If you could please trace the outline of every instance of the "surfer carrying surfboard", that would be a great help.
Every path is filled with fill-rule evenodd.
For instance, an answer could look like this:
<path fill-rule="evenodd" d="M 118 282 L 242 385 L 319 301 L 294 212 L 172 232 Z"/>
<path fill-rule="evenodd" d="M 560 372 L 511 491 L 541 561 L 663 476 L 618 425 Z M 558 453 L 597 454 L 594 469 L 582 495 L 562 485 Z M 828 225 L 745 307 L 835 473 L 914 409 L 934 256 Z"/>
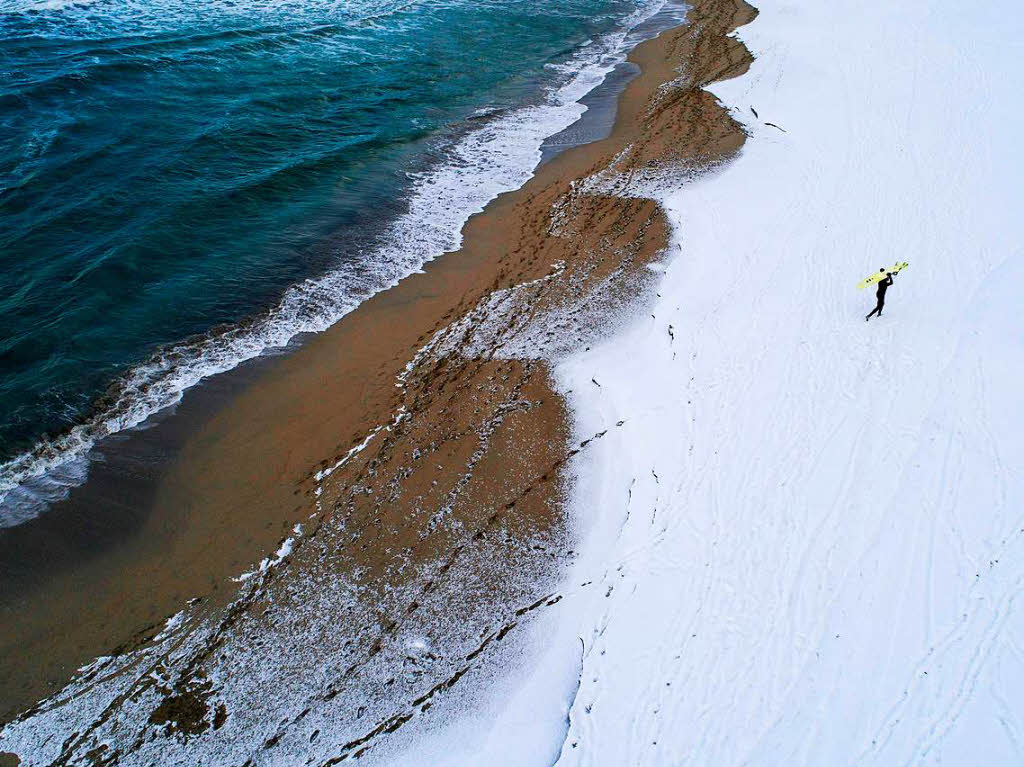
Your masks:
<path fill-rule="evenodd" d="M 893 272 L 886 272 L 885 268 L 880 268 L 880 272 L 885 274 L 884 278 L 878 280 L 878 286 L 876 291 L 877 303 L 876 307 L 865 317 L 866 322 L 872 316 L 876 314 L 880 317 L 884 306 L 885 294 L 889 286 L 893 284 Z"/>

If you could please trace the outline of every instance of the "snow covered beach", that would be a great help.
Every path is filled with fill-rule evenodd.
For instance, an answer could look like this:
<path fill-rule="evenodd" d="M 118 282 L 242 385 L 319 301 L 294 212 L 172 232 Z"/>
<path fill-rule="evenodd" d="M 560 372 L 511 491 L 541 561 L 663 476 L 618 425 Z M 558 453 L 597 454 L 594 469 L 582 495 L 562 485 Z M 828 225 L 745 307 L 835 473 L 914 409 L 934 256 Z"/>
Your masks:
<path fill-rule="evenodd" d="M 612 341 L 574 357 L 557 370 L 575 408 L 577 435 L 609 432 L 577 462 L 576 513 L 590 538 L 558 620 L 559 638 L 533 683 L 584 648 L 559 764 L 772 765 L 1019 764 L 1024 757 L 1024 612 L 1018 598 L 1024 578 L 1024 418 L 1019 391 L 1024 365 L 1020 312 L 1024 279 L 1019 95 L 1024 89 L 1021 16 L 1008 3 L 822 3 L 761 1 L 757 20 L 737 32 L 756 57 L 748 75 L 711 87 L 751 133 L 740 156 L 717 175 L 675 189 L 668 178 L 656 191 L 677 227 L 656 305 Z M 891 289 L 883 318 L 864 323 L 874 297 L 853 287 L 865 274 L 903 258 L 912 264 Z"/>
<path fill-rule="evenodd" d="M 1016 178 L 1023 163 L 1014 135 L 1020 35 L 1009 9 L 911 3 L 896 8 L 761 2 L 761 16 L 738 33 L 757 58 L 746 75 L 712 88 L 751 133 L 741 154 L 713 176 L 685 184 L 670 172 L 632 190 L 658 199 L 676 225 L 654 303 L 612 339 L 568 358 L 554 372 L 573 409 L 577 453 L 572 502 L 583 543 L 568 580 L 551 598 L 517 591 L 492 609 L 456 614 L 504 584 L 479 574 L 513 549 L 515 513 L 524 518 L 546 460 L 519 466 L 507 456 L 537 458 L 546 446 L 523 443 L 522 432 L 535 435 L 548 391 L 500 357 L 478 366 L 422 357 L 399 378 L 405 408 L 384 428 L 339 445 L 338 461 L 300 487 L 318 510 L 243 587 L 223 625 L 185 610 L 140 650 L 101 660 L 77 684 L 4 731 L 0 748 L 17 748 L 27 763 L 88 763 L 96 753 L 124 763 L 334 763 L 349 759 L 392 764 L 822 764 L 1019 763 L 1021 655 L 1016 597 L 1022 578 L 1021 432 L 1016 390 L 1023 358 L 1016 318 L 1021 273 Z M 544 177 L 518 203 L 497 210 L 524 252 L 576 257 L 569 237 L 555 250 L 546 212 L 567 199 L 591 222 L 643 219 L 650 211 L 604 199 L 593 206 Z M 853 286 L 870 271 L 901 258 L 912 263 L 891 290 L 882 320 L 863 323 L 873 298 Z M 516 434 L 496 447 L 499 482 L 463 482 L 463 456 L 491 449 L 474 438 L 482 421 L 500 443 L 502 423 Z M 565 274 L 540 262 L 528 274 L 512 259 L 498 301 L 542 291 Z M 482 670 L 501 681 L 493 696 L 460 719 L 458 702 Z M 525 637 L 529 662 L 510 664 L 500 648 Z M 435 443 L 460 447 L 443 472 L 432 456 Z M 423 540 L 437 548 L 405 559 L 393 549 Z M 379 596 L 367 587 L 385 583 L 391 567 L 409 574 Z M 402 751 L 395 743 L 419 727 L 430 735 Z M 374 576 L 339 577 L 351 559 Z M 588 249 L 600 241 L 598 226 L 583 226 Z M 424 613 L 451 618 L 446 635 Z M 407 487 L 382 510 L 372 501 Z M 466 441 L 444 442 L 453 421 Z M 630 231 L 601 256 L 629 247 Z M 510 379 L 522 386 L 509 393 L 493 382 Z M 520 237 L 518 218 L 540 223 Z M 592 157 L 561 166 L 588 170 Z"/>

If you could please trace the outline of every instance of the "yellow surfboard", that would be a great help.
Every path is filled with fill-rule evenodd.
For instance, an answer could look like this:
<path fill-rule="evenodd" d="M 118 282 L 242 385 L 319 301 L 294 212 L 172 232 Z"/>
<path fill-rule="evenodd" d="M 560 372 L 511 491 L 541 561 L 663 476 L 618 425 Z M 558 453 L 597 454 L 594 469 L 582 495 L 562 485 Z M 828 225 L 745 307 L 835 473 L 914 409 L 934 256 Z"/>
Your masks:
<path fill-rule="evenodd" d="M 885 278 L 887 273 L 891 273 L 895 274 L 910 265 L 906 262 L 900 262 L 884 271 L 876 272 L 870 276 L 858 283 L 857 287 L 861 289 L 865 288 L 870 285 L 874 284 Z"/>

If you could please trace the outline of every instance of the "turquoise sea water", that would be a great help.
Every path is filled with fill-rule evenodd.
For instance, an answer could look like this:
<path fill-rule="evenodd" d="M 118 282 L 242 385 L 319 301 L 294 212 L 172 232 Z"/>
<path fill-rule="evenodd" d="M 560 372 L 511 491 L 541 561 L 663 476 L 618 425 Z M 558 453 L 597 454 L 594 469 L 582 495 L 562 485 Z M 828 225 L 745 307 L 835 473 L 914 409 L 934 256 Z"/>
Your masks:
<path fill-rule="evenodd" d="M 298 332 L 321 330 L 366 297 L 452 246 L 465 217 L 499 191 L 518 186 L 535 163 L 538 141 L 573 120 L 576 101 L 622 52 L 623 33 L 658 4 L 636 0 L 213 0 L 102 0 L 77 2 L 7 2 L 0 5 L 0 465 L 0 495 L 24 493 L 23 483 L 59 470 L 102 436 L 139 422 L 205 376 L 286 342 Z M 0 527 L 18 519 L 0 508 Z"/>

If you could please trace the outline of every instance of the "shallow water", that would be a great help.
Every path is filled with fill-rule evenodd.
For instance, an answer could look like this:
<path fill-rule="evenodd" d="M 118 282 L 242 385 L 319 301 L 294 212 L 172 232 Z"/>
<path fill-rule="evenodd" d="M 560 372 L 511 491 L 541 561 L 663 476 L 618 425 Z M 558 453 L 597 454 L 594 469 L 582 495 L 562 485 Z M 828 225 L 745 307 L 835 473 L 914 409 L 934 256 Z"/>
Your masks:
<path fill-rule="evenodd" d="M 458 242 L 460 222 L 499 191 L 517 186 L 539 157 L 539 141 L 575 120 L 578 100 L 614 63 L 623 30 L 656 4 L 633 0 L 561 0 L 539 4 L 525 0 L 410 2 L 392 0 L 188 3 L 183 0 L 110 0 L 94 2 L 16 2 L 0 12 L 0 460 L 1 527 L 38 513 L 37 502 L 83 476 L 82 457 L 98 438 L 143 421 L 200 379 L 290 340 L 298 332 L 321 330 L 366 297 Z"/>

